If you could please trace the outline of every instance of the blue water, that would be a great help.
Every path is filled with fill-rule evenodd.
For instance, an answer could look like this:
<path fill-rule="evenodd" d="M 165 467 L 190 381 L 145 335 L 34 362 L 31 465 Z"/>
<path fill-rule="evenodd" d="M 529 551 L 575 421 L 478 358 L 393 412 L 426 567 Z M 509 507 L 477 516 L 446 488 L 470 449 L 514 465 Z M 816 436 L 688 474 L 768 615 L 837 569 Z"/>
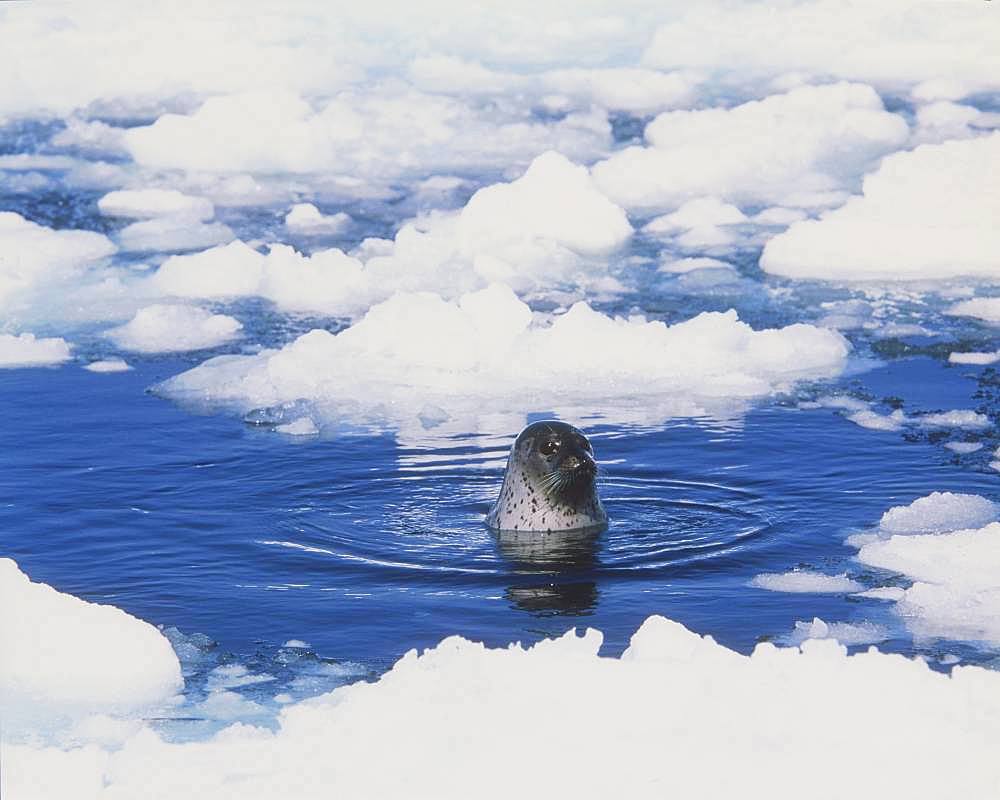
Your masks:
<path fill-rule="evenodd" d="M 883 603 L 835 595 L 791 595 L 748 587 L 753 575 L 803 566 L 865 579 L 842 540 L 852 531 L 872 526 L 886 509 L 938 489 L 996 495 L 996 477 L 983 469 L 982 454 L 959 458 L 929 439 L 863 430 L 830 410 L 804 411 L 778 403 L 764 404 L 735 424 L 693 420 L 640 431 L 593 422 L 586 426 L 603 466 L 601 489 L 612 523 L 601 536 L 552 543 L 540 552 L 536 543 L 500 540 L 483 526 L 483 517 L 500 484 L 503 458 L 514 431 L 458 436 L 426 449 L 400 447 L 391 433 L 295 440 L 225 415 L 195 415 L 145 391 L 188 363 L 177 359 L 134 359 L 135 371 L 100 376 L 75 367 L 7 371 L 0 376 L 0 526 L 3 548 L 31 577 L 90 600 L 112 603 L 157 624 L 207 636 L 236 657 L 268 660 L 287 639 L 305 640 L 319 655 L 380 671 L 411 647 L 427 647 L 454 633 L 491 643 L 530 642 L 581 624 L 605 631 L 604 653 L 618 654 L 646 615 L 662 613 L 745 653 L 758 641 L 787 634 L 797 620 L 887 620 Z M 929 407 L 951 407 L 982 389 L 983 374 L 920 357 L 890 362 L 846 383 L 881 395 L 903 386 Z M 913 646 L 897 621 L 887 648 L 913 653 Z"/>

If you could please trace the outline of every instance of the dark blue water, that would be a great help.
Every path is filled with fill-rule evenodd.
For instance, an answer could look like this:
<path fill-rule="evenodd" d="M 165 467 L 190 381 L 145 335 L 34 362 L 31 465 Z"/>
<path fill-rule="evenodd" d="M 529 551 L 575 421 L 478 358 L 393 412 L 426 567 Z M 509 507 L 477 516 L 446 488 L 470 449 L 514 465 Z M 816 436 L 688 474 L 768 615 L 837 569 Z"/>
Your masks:
<path fill-rule="evenodd" d="M 939 489 L 996 495 L 996 476 L 984 468 L 984 453 L 958 458 L 930 438 L 863 430 L 829 410 L 802 411 L 781 403 L 764 404 L 737 423 L 687 420 L 649 431 L 586 423 L 603 469 L 601 489 L 612 523 L 603 534 L 548 542 L 500 540 L 483 526 L 483 516 L 499 487 L 506 450 L 516 430 L 452 437 L 426 448 L 402 447 L 390 433 L 296 440 L 224 415 L 196 416 L 144 390 L 188 365 L 177 359 L 133 359 L 134 372 L 100 375 L 76 367 L 0 371 L 0 543 L 32 578 L 90 600 L 112 603 L 154 623 L 211 638 L 222 652 L 267 665 L 287 639 L 306 640 L 314 653 L 378 672 L 411 647 L 426 647 L 455 632 L 491 644 L 533 641 L 581 624 L 605 631 L 604 653 L 619 653 L 646 615 L 662 613 L 745 653 L 761 640 L 786 635 L 798 620 L 877 620 L 891 625 L 897 634 L 882 647 L 912 653 L 913 644 L 880 602 L 847 597 L 774 593 L 747 586 L 753 575 L 803 566 L 867 579 L 842 541 L 851 531 L 872 526 L 887 508 Z M 990 387 L 990 371 L 951 368 L 927 357 L 894 360 L 844 384 L 881 397 L 903 387 L 919 407 L 973 407 Z"/>

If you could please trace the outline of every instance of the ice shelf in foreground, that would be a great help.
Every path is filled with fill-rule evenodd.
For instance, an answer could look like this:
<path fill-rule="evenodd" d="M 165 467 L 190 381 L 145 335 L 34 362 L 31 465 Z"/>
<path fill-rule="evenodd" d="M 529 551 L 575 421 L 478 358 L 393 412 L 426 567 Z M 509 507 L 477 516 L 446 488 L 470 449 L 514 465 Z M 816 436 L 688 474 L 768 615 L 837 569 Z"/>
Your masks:
<path fill-rule="evenodd" d="M 147 728 L 133 735 L 115 752 L 94 745 L 69 751 L 20 745 L 5 749 L 4 795 L 24 800 L 100 800 L 189 798 L 194 787 L 200 797 L 253 800 L 257 798 L 512 797 L 749 797 L 800 798 L 806 786 L 811 798 L 836 800 L 855 795 L 895 797 L 990 797 L 1000 782 L 1000 765 L 994 755 L 1000 736 L 1000 673 L 976 667 L 955 667 L 949 675 L 933 672 L 924 662 L 875 651 L 851 655 L 832 639 L 809 640 L 796 648 L 759 644 L 751 656 L 740 655 L 661 616 L 647 618 L 620 659 L 598 657 L 603 635 L 593 629 L 525 647 L 491 648 L 453 636 L 421 654 L 411 651 L 376 683 L 359 682 L 281 710 L 278 730 L 237 723 L 206 741 L 170 745 Z"/>
<path fill-rule="evenodd" d="M 180 664 L 167 639 L 154 627 L 113 606 L 91 603 L 30 580 L 11 558 L 0 561 L 0 695 L 8 726 L 12 716 L 37 713 L 43 710 L 65 713 L 92 711 L 125 712 L 165 701 L 182 687 Z"/>
<path fill-rule="evenodd" d="M 849 346 L 839 333 L 802 324 L 756 331 L 739 320 L 735 312 L 706 313 L 671 326 L 639 317 L 611 318 L 580 302 L 548 323 L 535 320 L 530 309 L 505 286 L 494 285 L 451 302 L 431 293 L 399 294 L 372 308 L 360 321 L 336 335 L 322 329 L 308 332 L 280 350 L 268 350 L 257 355 L 218 357 L 162 383 L 158 390 L 170 397 L 233 406 L 245 410 L 303 399 L 333 405 L 365 415 L 412 419 L 430 402 L 447 414 L 485 406 L 558 408 L 570 397 L 579 403 L 622 399 L 648 407 L 666 398 L 750 399 L 789 389 L 797 380 L 833 377 L 845 367 Z"/>

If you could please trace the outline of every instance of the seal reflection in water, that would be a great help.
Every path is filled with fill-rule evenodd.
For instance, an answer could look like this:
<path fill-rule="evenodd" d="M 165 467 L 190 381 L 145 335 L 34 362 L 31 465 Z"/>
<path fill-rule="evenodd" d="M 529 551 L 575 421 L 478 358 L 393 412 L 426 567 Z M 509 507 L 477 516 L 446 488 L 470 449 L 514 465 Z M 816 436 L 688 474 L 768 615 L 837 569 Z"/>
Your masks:
<path fill-rule="evenodd" d="M 587 438 L 575 427 L 559 421 L 540 421 L 528 426 L 520 433 L 512 447 L 499 497 L 486 517 L 487 525 L 494 530 L 550 533 L 564 531 L 599 530 L 607 525 L 607 517 L 596 492 L 597 467 L 592 448 Z"/>

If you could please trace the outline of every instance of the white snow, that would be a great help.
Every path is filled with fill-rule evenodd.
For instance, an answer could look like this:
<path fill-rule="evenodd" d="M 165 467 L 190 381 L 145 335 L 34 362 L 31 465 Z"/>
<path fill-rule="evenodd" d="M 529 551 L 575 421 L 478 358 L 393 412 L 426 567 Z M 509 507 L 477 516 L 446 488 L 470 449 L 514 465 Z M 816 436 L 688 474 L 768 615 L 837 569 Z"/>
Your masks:
<path fill-rule="evenodd" d="M 864 564 L 893 572 L 911 581 L 908 587 L 886 586 L 869 590 L 863 595 L 895 602 L 894 610 L 904 621 L 915 637 L 992 643 L 1000 643 L 1000 527 L 1000 510 L 994 502 L 977 495 L 934 492 L 907 505 L 894 507 L 884 514 L 874 534 L 851 537 L 848 541 L 859 548 L 857 559 Z"/>
<path fill-rule="evenodd" d="M 111 373 L 128 371 L 132 369 L 130 365 L 121 358 L 111 358 L 94 361 L 84 366 L 86 370 L 99 373 Z"/>
<path fill-rule="evenodd" d="M 927 496 L 916 499 L 910 505 L 893 507 L 883 514 L 879 524 L 880 531 L 885 534 L 938 533 L 948 532 L 964 528 L 981 527 L 998 519 L 998 509 L 995 503 L 980 496 L 947 492 L 935 492 Z"/>
<path fill-rule="evenodd" d="M 885 431 L 899 431 L 905 423 L 909 421 L 902 410 L 898 409 L 887 415 L 880 414 L 872 409 L 864 409 L 847 416 L 848 420 L 862 427 L 874 430 Z"/>
<path fill-rule="evenodd" d="M 949 363 L 972 365 L 989 365 L 1000 361 L 1000 351 L 993 351 L 991 352 L 953 352 L 949 354 Z"/>
<path fill-rule="evenodd" d="M 703 269 L 717 269 L 733 270 L 732 265 L 727 262 L 718 259 L 706 257 L 694 257 L 690 258 L 675 259 L 667 261 L 658 267 L 659 272 L 671 274 L 682 274 Z"/>
<path fill-rule="evenodd" d="M 181 216 L 144 220 L 130 224 L 116 234 L 115 239 L 122 251 L 141 252 L 173 252 L 199 249 L 230 242 L 234 237 L 232 230 L 227 226 L 221 223 L 204 224 Z"/>
<path fill-rule="evenodd" d="M 921 425 L 927 427 L 951 427 L 978 430 L 990 427 L 991 423 L 987 416 L 970 410 L 953 410 L 944 412 L 923 415 L 918 418 Z"/>
<path fill-rule="evenodd" d="M 351 217 L 342 211 L 332 215 L 323 215 L 314 204 L 306 203 L 300 203 L 293 206 L 285 217 L 285 225 L 290 231 L 309 234 L 324 234 L 341 232 L 351 221 Z"/>
<path fill-rule="evenodd" d="M 1000 277 L 1000 228 L 995 224 L 1000 215 L 1000 183 L 996 179 L 996 164 L 1000 162 L 1000 133 L 979 138 L 926 145 L 886 157 L 877 170 L 865 177 L 862 196 L 854 196 L 842 207 L 826 213 L 820 219 L 798 222 L 766 243 L 760 263 L 767 272 L 798 278 L 815 278 L 835 281 L 941 279 L 965 276 L 988 278 Z M 973 307 L 992 308 L 987 302 Z"/>
<path fill-rule="evenodd" d="M 644 226 L 643 231 L 653 233 L 673 232 L 679 229 L 686 230 L 747 222 L 747 217 L 734 205 L 725 203 L 714 197 L 704 197 L 688 201 L 672 213 L 655 218 Z"/>
<path fill-rule="evenodd" d="M 596 282 L 597 287 L 606 286 L 607 259 L 626 242 L 633 231 L 623 210 L 609 201 L 594 186 L 586 169 L 551 151 L 536 158 L 522 176 L 509 183 L 492 184 L 477 191 L 460 212 L 439 212 L 404 224 L 392 242 L 365 240 L 352 257 L 335 248 L 304 257 L 285 245 L 272 245 L 266 257 L 241 242 L 195 254 L 167 259 L 152 280 L 156 290 L 179 297 L 208 298 L 259 295 L 273 300 L 281 309 L 353 316 L 398 290 L 434 290 L 453 298 L 497 280 L 510 283 L 520 291 L 567 282 Z"/>
<path fill-rule="evenodd" d="M 950 442 L 945 442 L 943 446 L 952 451 L 959 454 L 970 454 L 983 448 L 984 445 L 980 442 L 948 441 Z"/>
<path fill-rule="evenodd" d="M 613 408 L 612 400 L 659 414 L 659 403 L 703 398 L 725 401 L 758 397 L 790 387 L 797 380 L 838 374 L 845 367 L 848 345 L 838 333 L 799 324 L 780 329 L 755 331 L 737 319 L 736 312 L 706 313 L 672 326 L 638 317 L 612 319 L 581 302 L 549 322 L 534 320 L 531 310 L 506 287 L 494 285 L 451 302 L 431 293 L 399 294 L 371 308 L 361 320 L 338 334 L 313 329 L 279 351 L 213 359 L 164 383 L 160 389 L 170 396 L 191 396 L 246 409 L 302 399 L 338 404 L 366 416 L 390 412 L 411 420 L 429 403 L 449 412 L 502 406 L 508 411 L 536 404 L 563 408 L 567 394 L 578 402 Z"/>
<path fill-rule="evenodd" d="M 237 336 L 243 325 L 228 315 L 213 314 L 206 310 L 193 306 L 170 304 L 153 304 L 139 310 L 133 319 L 123 325 L 108 330 L 105 335 L 125 350 L 148 353 L 163 352 L 182 352 L 210 348 L 229 342 Z"/>
<path fill-rule="evenodd" d="M 749 584 L 755 587 L 779 592 L 802 593 L 848 593 L 861 591 L 864 587 L 843 573 L 832 575 L 806 570 L 797 569 L 786 573 L 761 574 L 754 577 Z"/>
<path fill-rule="evenodd" d="M 86 602 L 41 583 L 32 582 L 11 559 L 0 559 L 0 618 L 0 635 L 4 654 L 0 662 L 0 695 L 7 720 L 40 714 L 43 710 L 75 714 L 96 710 L 125 712 L 165 701 L 182 687 L 180 667 L 167 639 L 152 626 L 112 606 Z"/>
<path fill-rule="evenodd" d="M 1000 675 L 987 669 L 957 666 L 947 675 L 935 672 L 921 661 L 871 651 L 850 656 L 833 640 L 810 640 L 790 649 L 760 643 L 751 656 L 740 655 L 663 617 L 649 617 L 620 659 L 598 657 L 603 635 L 592 629 L 525 647 L 492 648 L 453 636 L 421 654 L 411 651 L 374 685 L 362 681 L 309 701 L 285 705 L 276 731 L 243 723 L 232 726 L 206 741 L 172 745 L 145 728 L 114 750 L 93 746 L 72 750 L 13 744 L 5 749 L 4 795 L 24 799 L 143 797 L 158 800 L 191 796 L 260 798 L 276 796 L 438 797 L 498 797 L 523 794 L 593 798 L 625 793 L 631 798 L 732 796 L 801 797 L 804 786 L 817 800 L 831 800 L 864 792 L 888 796 L 991 796 L 1000 776 L 992 745 L 1000 735 Z M 603 764 L 608 769 L 553 768 L 553 742 L 578 765 Z M 392 769 L 371 769 L 372 753 L 394 753 Z M 832 747 L 850 769 L 829 769 Z M 858 724 L 875 715 L 891 726 Z M 518 769 L 496 769 L 514 762 Z"/>
<path fill-rule="evenodd" d="M 98 200 L 98 207 L 102 213 L 108 216 L 143 219 L 149 219 L 157 217 L 183 217 L 194 220 L 205 221 L 212 219 L 215 213 L 213 204 L 205 198 L 190 196 L 173 189 L 143 189 L 141 190 L 119 190 L 108 193 Z"/>
<path fill-rule="evenodd" d="M 721 108 L 665 112 L 648 125 L 644 135 L 650 147 L 629 147 L 594 166 L 593 173 L 598 186 L 614 201 L 629 208 L 675 208 L 690 199 L 710 195 L 739 204 L 769 204 L 803 206 L 826 202 L 820 195 L 836 190 L 870 166 L 880 156 L 903 145 L 910 133 L 903 118 L 885 111 L 881 99 L 870 86 L 843 83 L 822 86 L 806 86 L 729 109 Z"/>
<path fill-rule="evenodd" d="M 877 643 L 889 638 L 889 631 L 883 626 L 868 622 L 853 623 L 837 622 L 829 623 L 815 616 L 811 622 L 797 621 L 789 639 L 791 644 L 800 644 L 804 641 L 818 639 L 832 639 L 846 646 L 853 646 Z"/>
<path fill-rule="evenodd" d="M 949 308 L 945 313 L 956 316 L 966 316 L 992 323 L 1000 323 L 1000 298 L 994 297 L 979 297 L 957 303 Z M 997 272 L 1000 273 L 1000 267 Z"/>
<path fill-rule="evenodd" d="M 63 277 L 115 253 L 115 246 L 107 237 L 90 231 L 68 230 L 55 230 L 36 224 L 14 212 L 0 211 L 0 308 L 16 293 L 34 288 L 55 277 Z"/>
<path fill-rule="evenodd" d="M 0 369 L 53 365 L 63 363 L 71 358 L 71 346 L 63 339 L 58 337 L 38 338 L 32 333 L 23 333 L 19 335 L 0 334 Z"/>

